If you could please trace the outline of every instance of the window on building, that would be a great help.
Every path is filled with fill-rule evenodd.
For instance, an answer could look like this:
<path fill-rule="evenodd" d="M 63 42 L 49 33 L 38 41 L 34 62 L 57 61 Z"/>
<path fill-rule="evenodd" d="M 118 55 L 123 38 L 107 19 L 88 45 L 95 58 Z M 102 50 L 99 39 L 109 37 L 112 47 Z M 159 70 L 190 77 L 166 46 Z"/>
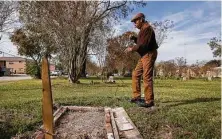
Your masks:
<path fill-rule="evenodd" d="M 9 64 L 15 64 L 13 62 L 9 62 Z"/>
<path fill-rule="evenodd" d="M 19 68 L 19 71 L 23 71 L 23 68 Z"/>
<path fill-rule="evenodd" d="M 19 61 L 19 63 L 22 63 L 22 61 Z"/>

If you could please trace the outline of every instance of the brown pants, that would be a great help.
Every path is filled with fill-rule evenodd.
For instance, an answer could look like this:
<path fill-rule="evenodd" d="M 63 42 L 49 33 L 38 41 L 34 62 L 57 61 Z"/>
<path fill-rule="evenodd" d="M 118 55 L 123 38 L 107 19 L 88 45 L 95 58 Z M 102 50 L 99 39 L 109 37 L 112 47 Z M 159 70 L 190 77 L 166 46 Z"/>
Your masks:
<path fill-rule="evenodd" d="M 135 69 L 132 74 L 132 82 L 133 98 L 140 98 L 141 96 L 141 75 L 143 74 L 144 92 L 145 99 L 146 103 L 149 103 L 154 101 L 153 84 L 153 74 L 154 64 L 156 60 L 157 56 L 157 50 L 153 50 L 155 51 L 148 52 L 147 54 L 140 58 Z"/>

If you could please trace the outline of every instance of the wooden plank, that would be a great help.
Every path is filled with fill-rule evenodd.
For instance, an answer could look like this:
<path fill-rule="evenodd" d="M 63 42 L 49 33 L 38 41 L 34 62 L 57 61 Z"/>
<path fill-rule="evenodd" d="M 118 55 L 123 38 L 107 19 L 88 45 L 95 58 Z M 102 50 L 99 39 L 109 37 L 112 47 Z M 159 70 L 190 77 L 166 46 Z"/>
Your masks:
<path fill-rule="evenodd" d="M 53 139 L 53 102 L 52 97 L 51 82 L 49 72 L 49 66 L 48 59 L 45 55 L 42 60 L 42 81 L 43 91 L 42 108 L 43 120 L 43 124 L 44 130 L 48 133 L 45 133 L 45 139 Z"/>
<path fill-rule="evenodd" d="M 54 117 L 64 108 L 66 108 L 62 106 L 60 107 L 55 111 L 53 115 Z"/>
<path fill-rule="evenodd" d="M 57 124 L 59 118 L 67 111 L 67 107 L 61 107 L 53 114 L 54 118 L 53 122 L 54 126 Z"/>
<path fill-rule="evenodd" d="M 111 108 L 106 108 L 104 109 L 105 113 L 105 126 L 107 134 L 108 139 L 114 139 L 113 131 L 112 130 L 111 119 L 110 112 Z"/>
<path fill-rule="evenodd" d="M 55 125 L 60 117 L 66 112 L 68 108 L 66 107 L 61 106 L 60 108 L 55 111 L 53 115 L 54 119 L 53 118 L 54 128 L 55 126 Z M 41 129 L 43 130 L 43 125 L 41 125 L 40 128 Z"/>
<path fill-rule="evenodd" d="M 128 124 L 128 126 L 130 125 L 134 128 L 125 127 L 127 130 L 123 130 L 120 132 L 124 134 L 122 135 L 127 139 L 143 139 L 143 138 L 140 134 L 137 128 L 131 120 L 125 111 L 122 107 L 117 108 L 113 109 L 114 114 L 115 116 L 115 120 L 117 120 L 118 118 L 120 126 L 119 124 L 118 126 L 118 122 L 116 122 L 117 124 L 118 129 L 120 127 L 125 125 L 123 124 Z M 119 121 L 121 121 L 121 120 L 122 118 L 122 122 Z M 126 128 L 130 128 L 128 129 Z M 121 124 L 122 123 L 122 126 Z"/>
<path fill-rule="evenodd" d="M 120 131 L 130 130 L 134 128 L 129 121 L 130 120 L 127 120 L 124 116 L 120 116 L 117 118 L 115 118 L 115 120 Z"/>
<path fill-rule="evenodd" d="M 111 120 L 112 127 L 114 136 L 115 139 L 119 139 L 119 135 L 118 131 L 114 117 L 113 110 L 110 110 Z"/>
<path fill-rule="evenodd" d="M 53 117 L 54 115 L 54 121 L 53 119 L 54 126 L 55 126 L 59 119 L 65 112 L 69 110 L 78 111 L 104 111 L 104 108 L 102 107 L 91 107 L 75 106 L 62 106 L 54 112 Z M 114 139 L 113 136 L 114 136 L 112 130 L 111 120 L 110 115 L 106 115 L 107 119 L 104 120 L 108 121 L 108 124 L 105 125 L 107 129 L 107 135 L 108 139 Z M 34 135 L 35 139 L 45 139 L 44 134 L 45 130 L 43 129 L 43 125 L 42 125 L 39 130 L 40 131 L 35 132 Z M 105 110 L 109 113 L 110 109 L 109 107 L 109 109 Z"/>
<path fill-rule="evenodd" d="M 53 115 L 54 117 L 54 121 L 53 119 L 54 127 L 58 121 L 59 118 L 67 111 L 67 107 L 63 107 L 61 106 L 60 108 L 56 110 L 56 113 L 55 111 Z M 42 125 L 39 130 L 40 131 L 35 132 L 34 135 L 35 139 L 45 139 L 44 132 L 45 132 L 43 128 L 43 125 Z"/>

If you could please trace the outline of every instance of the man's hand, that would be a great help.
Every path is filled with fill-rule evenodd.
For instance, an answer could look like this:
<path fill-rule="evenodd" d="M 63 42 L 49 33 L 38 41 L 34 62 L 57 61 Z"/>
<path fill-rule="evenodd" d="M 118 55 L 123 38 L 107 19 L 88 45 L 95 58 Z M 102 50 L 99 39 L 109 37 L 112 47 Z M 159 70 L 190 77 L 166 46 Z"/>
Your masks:
<path fill-rule="evenodd" d="M 125 53 L 132 52 L 132 47 L 127 47 L 124 51 Z"/>
<path fill-rule="evenodd" d="M 129 37 L 130 40 L 134 40 L 138 37 L 135 37 L 132 33 Z"/>

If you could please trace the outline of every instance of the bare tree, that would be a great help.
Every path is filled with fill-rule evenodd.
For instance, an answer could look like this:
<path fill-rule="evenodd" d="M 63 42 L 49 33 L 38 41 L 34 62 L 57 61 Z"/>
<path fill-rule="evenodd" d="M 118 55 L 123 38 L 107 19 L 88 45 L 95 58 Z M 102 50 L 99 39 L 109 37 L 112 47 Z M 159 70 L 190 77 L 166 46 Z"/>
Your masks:
<path fill-rule="evenodd" d="M 176 68 L 177 70 L 176 63 L 175 64 L 174 60 L 169 60 L 167 61 L 160 61 L 156 67 L 159 71 L 162 70 L 163 74 L 163 76 L 167 77 L 166 76 L 170 77 L 176 74 Z"/>
<path fill-rule="evenodd" d="M 12 16 L 15 14 L 16 8 L 16 2 L 6 1 L 0 1 L 0 33 L 6 32 L 6 31 L 10 29 L 11 25 L 15 22 L 15 17 Z M 2 37 L 2 34 L 0 34 L 1 35 L 0 37 L 0 41 Z"/>
<path fill-rule="evenodd" d="M 171 30 L 174 26 L 174 25 L 173 21 L 169 20 L 166 20 L 162 21 L 156 21 L 153 23 L 152 24 L 154 27 L 156 38 L 158 46 L 161 46 L 164 42 L 165 38 L 166 40 L 168 36 L 171 31 Z"/>
<path fill-rule="evenodd" d="M 80 77 L 83 65 L 87 55 L 87 49 L 91 40 L 91 35 L 97 30 L 101 30 L 107 26 L 111 26 L 112 21 L 116 20 L 123 17 L 126 17 L 132 9 L 130 5 L 132 2 L 120 1 L 111 2 L 109 1 L 68 1 L 52 2 L 54 1 L 47 2 L 21 2 L 22 9 L 20 12 L 23 23 L 30 26 L 34 25 L 36 27 L 41 28 L 41 32 L 46 32 L 50 37 L 51 35 L 54 42 L 54 46 L 58 47 L 58 52 L 61 56 L 67 63 L 69 75 L 69 79 L 71 83 L 76 83 Z M 140 5 L 144 3 L 138 2 L 134 2 L 135 3 Z"/>
<path fill-rule="evenodd" d="M 186 59 L 183 57 L 176 57 L 175 60 L 176 65 L 178 70 L 179 70 L 179 75 L 180 75 L 184 72 L 186 72 L 182 70 L 186 70 Z"/>
<path fill-rule="evenodd" d="M 124 53 L 124 51 L 126 48 L 127 47 L 133 45 L 133 42 L 129 40 L 129 36 L 133 34 L 135 35 L 137 33 L 133 32 L 126 32 L 122 34 L 122 35 L 114 37 L 115 38 L 110 38 L 108 41 L 107 52 L 108 50 L 106 61 L 107 59 L 107 66 L 111 69 L 121 71 L 122 75 L 124 75 L 126 69 L 127 70 L 129 71 L 132 70 L 135 66 L 139 58 L 139 56 L 135 53 L 127 53 L 129 54 Z"/>
<path fill-rule="evenodd" d="M 87 74 L 92 75 L 97 75 L 97 74 L 100 70 L 98 65 L 93 61 L 92 60 L 89 55 L 88 57 L 87 55 L 87 62 L 86 60 L 87 64 L 86 62 L 86 68 Z"/>
<path fill-rule="evenodd" d="M 110 67 L 118 67 L 117 65 L 121 63 L 122 63 L 122 67 L 121 65 L 118 66 L 123 68 L 122 69 L 126 68 L 127 64 L 128 66 L 130 65 L 131 69 L 133 67 L 136 66 L 128 63 L 132 62 L 130 63 L 135 63 L 135 61 L 137 61 L 138 57 L 134 55 L 134 56 L 131 57 L 131 59 L 127 59 L 125 54 L 124 54 L 121 52 L 123 48 L 128 46 L 130 45 L 129 36 L 127 35 L 132 34 L 136 35 L 135 34 L 135 32 L 126 32 L 121 35 L 109 40 L 108 51 L 108 56 L 112 57 L 107 59 L 108 60 L 109 60 Z M 173 27 L 174 26 L 173 21 L 167 20 L 163 20 L 165 21 L 157 21 L 153 23 L 151 23 L 155 31 L 156 39 L 159 47 L 160 46 L 164 43 L 164 41 L 168 36 L 170 32 Z M 116 63 L 115 64 L 115 65 L 112 64 Z M 165 64 L 167 64 L 166 62 Z"/>

